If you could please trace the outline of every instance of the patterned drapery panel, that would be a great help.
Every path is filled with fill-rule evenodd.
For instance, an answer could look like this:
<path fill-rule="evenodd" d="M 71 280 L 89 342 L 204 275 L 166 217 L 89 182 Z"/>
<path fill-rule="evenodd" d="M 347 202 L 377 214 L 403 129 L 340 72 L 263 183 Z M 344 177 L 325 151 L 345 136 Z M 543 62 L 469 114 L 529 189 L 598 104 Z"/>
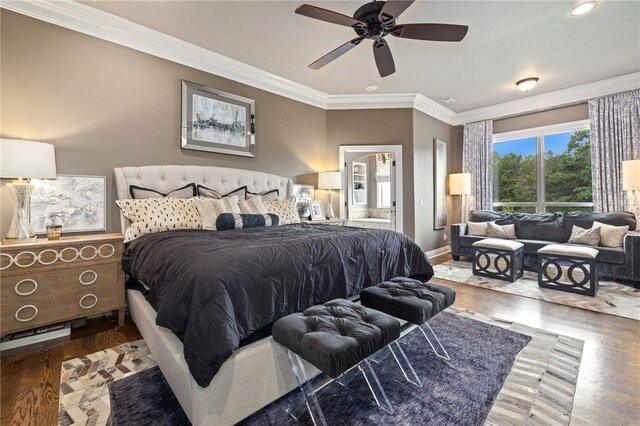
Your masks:
<path fill-rule="evenodd" d="M 640 191 L 629 191 L 625 193 L 622 189 L 622 160 L 640 159 L 640 90 L 634 90 L 589 101 L 590 135 L 592 154 L 592 179 L 594 211 L 605 212 L 628 210 L 634 212 L 640 219 Z"/>
<path fill-rule="evenodd" d="M 463 150 L 463 156 L 462 173 L 471 173 L 471 194 L 467 196 L 462 196 L 462 217 L 464 222 L 466 222 L 470 211 L 475 210 L 484 209 L 488 210 L 492 209 L 493 197 L 493 149 L 492 145 L 493 127 L 493 122 L 490 120 L 468 124 L 464 126 Z"/>

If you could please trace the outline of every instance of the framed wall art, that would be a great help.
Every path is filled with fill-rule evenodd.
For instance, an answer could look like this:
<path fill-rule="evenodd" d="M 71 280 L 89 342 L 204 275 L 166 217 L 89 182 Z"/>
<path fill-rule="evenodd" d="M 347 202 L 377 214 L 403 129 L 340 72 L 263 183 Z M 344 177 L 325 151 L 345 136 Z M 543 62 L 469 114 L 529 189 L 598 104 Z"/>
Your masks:
<path fill-rule="evenodd" d="M 34 189 L 31 197 L 30 212 L 30 221 L 36 234 L 46 234 L 46 225 L 62 225 L 64 233 L 75 232 L 102 231 L 106 229 L 105 209 L 106 203 L 106 177 L 100 176 L 57 175 L 57 179 L 34 180 Z"/>
<path fill-rule="evenodd" d="M 447 202 L 446 189 L 447 167 L 447 143 L 438 139 L 434 139 L 434 229 L 444 229 L 447 224 Z"/>
<path fill-rule="evenodd" d="M 250 99 L 224 92 L 201 85 L 183 80 L 182 89 L 181 147 L 187 149 L 250 157 L 254 157 L 255 137 L 255 101 Z"/>
<path fill-rule="evenodd" d="M 309 201 L 314 199 L 315 188 L 311 185 L 307 185 L 293 184 L 293 195 L 296 199 L 296 207 L 298 211 L 300 218 L 305 219 L 309 219 L 310 215 L 309 205 Z"/>

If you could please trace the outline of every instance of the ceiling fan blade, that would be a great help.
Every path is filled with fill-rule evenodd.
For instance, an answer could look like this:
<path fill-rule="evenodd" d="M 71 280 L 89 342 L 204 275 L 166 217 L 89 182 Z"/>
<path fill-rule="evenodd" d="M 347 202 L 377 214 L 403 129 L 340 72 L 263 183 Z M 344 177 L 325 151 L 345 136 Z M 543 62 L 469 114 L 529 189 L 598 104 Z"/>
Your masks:
<path fill-rule="evenodd" d="M 326 9 L 306 4 L 303 4 L 296 9 L 295 13 L 312 18 L 327 22 L 350 27 L 359 26 L 366 28 L 366 24 L 363 22 L 343 14 Z"/>
<path fill-rule="evenodd" d="M 353 39 L 346 43 L 333 50 L 317 60 L 307 66 L 310 68 L 313 69 L 318 69 L 328 64 L 338 58 L 352 49 L 360 43 L 364 39 L 364 35 Z"/>
<path fill-rule="evenodd" d="M 415 0 L 387 0 L 385 4 L 380 12 L 379 17 L 381 21 L 387 21 L 395 19 L 411 5 Z"/>
<path fill-rule="evenodd" d="M 373 45 L 374 55 L 377 67 L 381 77 L 385 77 L 395 72 L 395 66 L 392 54 L 388 45 L 386 41 L 382 38 L 375 41 Z"/>
<path fill-rule="evenodd" d="M 459 42 L 466 36 L 469 27 L 464 25 L 446 24 L 417 23 L 415 24 L 408 24 L 398 25 L 391 29 L 390 33 L 397 37 L 421 40 Z"/>

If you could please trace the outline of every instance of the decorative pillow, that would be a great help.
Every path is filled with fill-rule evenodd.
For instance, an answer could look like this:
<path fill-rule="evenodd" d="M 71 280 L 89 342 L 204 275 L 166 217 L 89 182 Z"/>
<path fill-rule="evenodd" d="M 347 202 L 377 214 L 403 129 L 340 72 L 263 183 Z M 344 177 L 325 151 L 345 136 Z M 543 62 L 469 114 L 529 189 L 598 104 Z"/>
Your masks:
<path fill-rule="evenodd" d="M 273 214 L 267 214 L 263 215 L 259 214 L 247 214 L 221 213 L 216 220 L 216 227 L 218 231 L 258 227 L 269 226 L 278 226 L 279 222 L 278 216 Z"/>
<path fill-rule="evenodd" d="M 625 234 L 629 231 L 629 225 L 621 226 L 614 226 L 594 221 L 592 227 L 592 228 L 600 228 L 601 234 L 600 245 L 604 247 L 611 247 L 615 248 L 622 247 Z"/>
<path fill-rule="evenodd" d="M 300 218 L 297 210 L 295 197 L 290 197 L 285 200 L 279 201 L 267 201 L 263 202 L 268 212 L 277 215 L 280 219 L 280 225 L 295 223 L 300 223 Z"/>
<path fill-rule="evenodd" d="M 487 236 L 487 222 L 469 222 L 467 223 L 468 229 L 468 235 L 473 236 Z"/>
<path fill-rule="evenodd" d="M 124 216 L 133 222 L 125 232 L 124 242 L 127 243 L 143 235 L 159 232 L 180 229 L 199 229 L 202 225 L 200 217 L 196 208 L 195 199 L 157 198 L 135 200 L 131 199 L 117 200 L 116 203 L 120 208 Z"/>
<path fill-rule="evenodd" d="M 247 196 L 246 194 L 247 199 L 253 198 L 259 196 L 261 197 L 263 201 L 277 201 L 279 198 L 279 192 L 278 188 L 273 190 L 268 191 L 258 194 L 252 193 L 247 191 Z"/>
<path fill-rule="evenodd" d="M 240 187 L 224 195 L 214 190 L 201 185 L 197 185 L 197 195 L 200 196 L 210 198 L 219 199 L 234 196 L 238 196 L 239 200 L 245 200 L 247 197 L 247 186 Z"/>
<path fill-rule="evenodd" d="M 194 197 L 196 194 L 196 187 L 195 183 L 191 183 L 172 191 L 166 194 L 147 188 L 130 185 L 129 190 L 130 194 L 133 199 L 169 198 L 184 199 Z"/>
<path fill-rule="evenodd" d="M 246 214 L 258 214 L 263 215 L 267 214 L 267 210 L 262 200 L 261 196 L 254 196 L 246 200 L 242 200 L 237 203 L 240 209 L 241 213 Z"/>
<path fill-rule="evenodd" d="M 596 246 L 600 243 L 601 237 L 601 228 L 597 227 L 588 229 L 582 228 L 574 225 L 572 229 L 572 233 L 567 243 L 579 244 L 591 246 Z"/>
<path fill-rule="evenodd" d="M 234 196 L 217 199 L 202 197 L 198 197 L 194 198 L 196 207 L 201 219 L 202 225 L 202 229 L 209 230 L 216 230 L 216 221 L 218 216 L 223 213 L 233 213 L 240 214 L 241 212 L 238 203 L 238 196 L 234 194 Z"/>
<path fill-rule="evenodd" d="M 516 239 L 515 229 L 515 225 L 511 224 L 507 225 L 498 225 L 493 222 L 487 222 L 487 237 L 509 239 Z"/>

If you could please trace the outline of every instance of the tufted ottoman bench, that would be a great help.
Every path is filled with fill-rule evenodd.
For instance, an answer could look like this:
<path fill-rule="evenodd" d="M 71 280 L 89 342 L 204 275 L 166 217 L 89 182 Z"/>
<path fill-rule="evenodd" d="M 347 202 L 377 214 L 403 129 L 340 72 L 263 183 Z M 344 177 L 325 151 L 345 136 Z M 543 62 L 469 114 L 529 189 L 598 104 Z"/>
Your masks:
<path fill-rule="evenodd" d="M 479 275 L 513 282 L 523 276 L 524 244 L 511 240 L 492 238 L 487 238 L 473 243 L 474 255 L 472 266 L 473 275 Z"/>
<path fill-rule="evenodd" d="M 344 373 L 356 368 L 362 373 L 379 407 L 392 415 L 393 409 L 370 363 L 367 358 L 384 347 L 398 339 L 401 330 L 399 321 L 391 316 L 343 299 L 337 299 L 309 308 L 301 313 L 291 314 L 276 321 L 272 328 L 273 339 L 286 348 L 288 357 L 314 424 L 327 424 L 315 394 L 330 383 L 326 383 L 315 390 L 306 377 L 305 370 L 300 358 L 305 360 L 322 371 L 332 379 L 336 379 Z M 289 414 L 296 418 L 296 413 L 288 409 Z"/>
<path fill-rule="evenodd" d="M 415 279 L 398 277 L 381 283 L 376 286 L 365 288 L 360 294 L 360 300 L 363 305 L 404 320 L 417 325 L 434 352 L 438 357 L 450 360 L 449 355 L 427 321 L 454 303 L 456 295 L 454 290 L 444 286 L 424 283 Z M 444 355 L 439 354 L 423 327 L 428 328 Z"/>

